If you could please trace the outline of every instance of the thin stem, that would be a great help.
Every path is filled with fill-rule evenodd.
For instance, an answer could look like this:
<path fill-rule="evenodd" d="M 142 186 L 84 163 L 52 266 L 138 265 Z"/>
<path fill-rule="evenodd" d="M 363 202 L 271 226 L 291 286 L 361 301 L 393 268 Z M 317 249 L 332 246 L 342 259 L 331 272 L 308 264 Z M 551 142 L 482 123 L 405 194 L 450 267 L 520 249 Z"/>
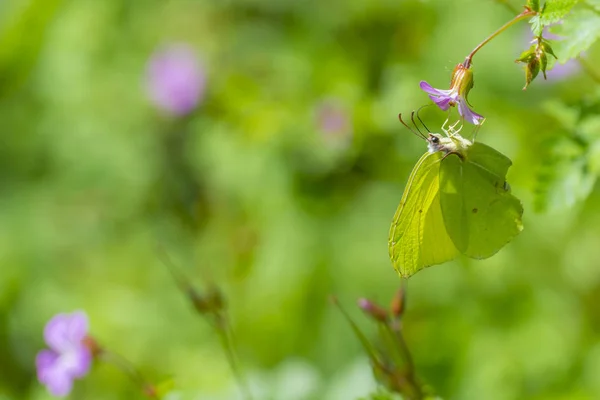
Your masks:
<path fill-rule="evenodd" d="M 215 328 L 219 337 L 221 345 L 226 356 L 231 369 L 245 398 L 249 400 L 252 400 L 252 396 L 243 372 L 238 363 L 238 359 L 235 347 L 233 335 L 233 331 L 229 328 L 229 324 L 225 321 L 225 317 L 220 317 L 223 321 L 220 325 L 215 326 Z"/>
<path fill-rule="evenodd" d="M 466 68 L 470 68 L 473 56 L 484 46 L 508 28 L 514 24 L 522 20 L 530 17 L 536 15 L 536 12 L 530 9 L 526 8 L 524 11 L 508 22 L 501 27 L 496 31 L 489 36 L 476 47 L 470 53 L 466 58 L 463 64 Z"/>
<path fill-rule="evenodd" d="M 227 314 L 223 307 L 222 303 L 215 305 L 212 300 L 207 302 L 207 297 L 211 293 L 201 295 L 196 290 L 188 281 L 184 274 L 180 272 L 167 253 L 162 247 L 158 247 L 158 254 L 169 271 L 178 287 L 191 302 L 198 314 L 204 318 L 214 330 L 219 338 L 220 343 L 225 354 L 229 365 L 240 388 L 246 399 L 251 400 L 252 396 L 244 376 L 242 369 L 237 361 L 237 356 L 233 339 L 233 333 L 227 320 Z"/>
<path fill-rule="evenodd" d="M 155 391 L 154 393 L 153 385 L 149 383 L 138 369 L 130 362 L 121 355 L 104 350 L 99 354 L 102 360 L 115 366 L 131 379 L 136 385 L 140 387 L 147 396 L 151 398 L 157 398 Z"/>
<path fill-rule="evenodd" d="M 388 334 L 395 339 L 399 346 L 398 347 L 400 354 L 406 365 L 406 378 L 407 382 L 412 388 L 418 399 L 422 399 L 423 395 L 421 387 L 417 380 L 414 362 L 408 347 L 405 341 L 398 325 L 391 326 L 388 322 L 383 325 Z"/>

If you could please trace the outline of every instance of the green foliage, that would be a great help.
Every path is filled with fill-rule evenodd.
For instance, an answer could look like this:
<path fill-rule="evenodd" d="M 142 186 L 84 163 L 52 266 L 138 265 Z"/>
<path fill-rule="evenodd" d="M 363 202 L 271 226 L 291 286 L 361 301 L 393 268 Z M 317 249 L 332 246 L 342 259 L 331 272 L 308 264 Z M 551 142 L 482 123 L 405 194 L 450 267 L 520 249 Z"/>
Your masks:
<path fill-rule="evenodd" d="M 376 384 L 363 347 L 327 299 L 331 293 L 348 303 L 359 297 L 385 298 L 397 290 L 398 275 L 391 269 L 385 241 L 389 224 L 414 162 L 425 150 L 397 121 L 398 112 L 409 112 L 430 101 L 417 85 L 421 79 L 438 86 L 448 83 L 452 67 L 468 52 L 465 38 L 476 45 L 509 18 L 502 8 L 484 0 L 281 1 L 281 0 L 0 0 L 0 398 L 4 400 L 51 400 L 36 378 L 35 353 L 43 348 L 43 327 L 52 315 L 83 308 L 89 314 L 91 331 L 105 347 L 125 356 L 154 384 L 173 376 L 173 392 L 164 399 L 233 399 L 240 396 L 236 381 L 212 327 L 182 297 L 157 254 L 157 243 L 168 250 L 189 281 L 223 289 L 240 360 L 255 400 L 347 400 L 371 394 Z M 600 185 L 577 207 L 563 209 L 561 216 L 527 213 L 527 232 L 489 260 L 473 261 L 467 257 L 424 271 L 409 280 L 407 310 L 401 324 L 418 376 L 445 399 L 599 398 L 598 304 L 600 303 Z M 597 171 L 598 142 L 593 138 L 594 111 L 578 101 L 595 83 L 582 73 L 541 82 L 523 95 L 520 76 L 507 66 L 517 28 L 509 31 L 480 53 L 473 64 L 476 84 L 468 99 L 487 119 L 477 138 L 512 157 L 514 164 L 507 177 L 528 211 L 532 206 L 532 189 L 543 157 L 541 144 L 561 135 L 570 137 L 573 128 L 589 142 L 585 160 L 590 171 Z M 206 71 L 206 95 L 196 111 L 183 119 L 170 118 L 154 108 L 144 87 L 148 59 L 157 48 L 172 42 L 186 42 L 198 52 Z M 71 399 L 146 400 L 139 388 L 110 366 L 98 364 L 84 380 L 77 381 Z M 339 104 L 346 129 L 324 130 L 319 119 L 323 103 Z M 548 97 L 570 106 L 556 113 L 573 122 L 567 134 L 555 132 L 561 122 L 544 114 L 538 108 Z M 419 114 L 432 131 L 438 131 L 448 114 L 426 106 Z M 600 53 L 591 49 L 586 56 L 591 66 L 600 66 Z"/>
<path fill-rule="evenodd" d="M 555 23 L 559 21 L 569 14 L 571 8 L 577 4 L 580 0 L 547 0 L 539 13 L 530 19 L 530 22 L 534 36 L 539 36 L 542 34 L 543 28 L 547 25 Z M 539 11 L 539 3 L 537 9 L 532 7 L 532 9 Z"/>
<path fill-rule="evenodd" d="M 589 6 L 598 11 L 600 11 L 600 0 L 585 0 L 585 5 Z"/>
<path fill-rule="evenodd" d="M 571 207 L 583 201 L 589 196 L 600 174 L 600 117 L 596 114 L 600 109 L 600 104 L 590 104 L 571 107 L 555 102 L 548 102 L 546 106 L 547 113 L 557 121 L 557 128 L 552 137 L 546 140 L 541 167 L 537 178 L 535 190 L 535 206 L 538 211 L 558 210 Z"/>
<path fill-rule="evenodd" d="M 547 0 L 545 3 L 540 15 L 540 23 L 543 25 L 548 25 L 559 21 L 565 17 L 571 10 L 571 8 L 577 4 L 580 0 Z"/>
<path fill-rule="evenodd" d="M 559 62 L 563 63 L 572 58 L 578 57 L 581 53 L 585 51 L 600 38 L 600 12 L 583 8 L 581 8 L 573 11 L 571 15 L 565 19 L 563 24 L 553 27 L 552 32 L 566 38 L 556 42 L 555 46 Z"/>
<path fill-rule="evenodd" d="M 37 60 L 38 54 L 46 34 L 62 4 L 64 0 L 33 0 L 22 6 L 16 8 L 9 23 L 0 29 L 0 92 L 5 91 L 9 92 L 15 89 L 27 79 Z"/>
<path fill-rule="evenodd" d="M 363 397 L 357 400 L 402 400 L 405 398 L 400 395 L 396 393 L 393 393 L 388 391 L 383 388 L 379 388 L 376 392 L 371 394 L 367 397 Z"/>

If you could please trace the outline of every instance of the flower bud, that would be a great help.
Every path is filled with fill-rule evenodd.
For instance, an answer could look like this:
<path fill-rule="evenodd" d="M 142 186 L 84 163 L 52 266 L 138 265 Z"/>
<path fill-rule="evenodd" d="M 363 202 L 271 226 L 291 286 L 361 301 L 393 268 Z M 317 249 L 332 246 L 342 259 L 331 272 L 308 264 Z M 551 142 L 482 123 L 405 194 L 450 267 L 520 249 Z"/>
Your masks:
<path fill-rule="evenodd" d="M 549 41 L 545 39 L 542 39 L 540 45 L 544 53 L 545 53 L 552 55 L 555 59 L 559 59 L 558 58 L 555 54 L 551 46 Z"/>
<path fill-rule="evenodd" d="M 547 79 L 546 75 L 547 61 L 547 57 L 546 53 L 542 52 L 539 57 L 540 63 L 540 69 L 542 72 L 545 80 L 546 79 Z"/>
<path fill-rule="evenodd" d="M 363 311 L 374 319 L 380 322 L 387 322 L 388 318 L 388 312 L 380 306 L 373 302 L 364 298 L 358 299 L 358 305 Z"/>
<path fill-rule="evenodd" d="M 514 61 L 517 63 L 521 62 L 525 63 L 529 63 L 534 57 L 535 59 L 535 46 L 531 46 L 531 48 L 521 53 L 520 57 Z"/>
<path fill-rule="evenodd" d="M 403 284 L 398 290 L 394 296 L 391 301 L 390 307 L 391 313 L 395 318 L 399 318 L 403 315 L 406 305 L 406 294 L 405 287 Z"/>
<path fill-rule="evenodd" d="M 466 67 L 462 64 L 458 64 L 454 69 L 451 81 L 451 85 L 450 89 L 456 91 L 460 97 L 461 96 L 466 99 L 469 91 L 473 88 L 474 84 L 473 75 L 472 69 Z"/>
<path fill-rule="evenodd" d="M 224 306 L 224 299 L 221 293 L 218 289 L 213 287 L 203 295 L 202 295 L 196 290 L 193 287 L 189 286 L 187 292 L 188 297 L 193 305 L 197 312 L 201 314 L 211 313 L 215 313 L 223 310 Z"/>
<path fill-rule="evenodd" d="M 537 58 L 532 58 L 534 59 L 530 60 L 526 67 L 526 84 L 523 88 L 523 90 L 526 90 L 528 86 L 535 78 L 538 74 L 540 70 L 540 60 Z"/>

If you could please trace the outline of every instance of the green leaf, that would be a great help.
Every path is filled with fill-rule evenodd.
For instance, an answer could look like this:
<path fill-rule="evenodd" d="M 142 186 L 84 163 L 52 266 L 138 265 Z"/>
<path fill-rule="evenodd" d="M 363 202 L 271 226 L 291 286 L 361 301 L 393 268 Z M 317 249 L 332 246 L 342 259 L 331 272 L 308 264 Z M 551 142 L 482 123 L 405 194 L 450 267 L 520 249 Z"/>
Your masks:
<path fill-rule="evenodd" d="M 28 78 L 30 72 L 34 68 L 40 51 L 46 38 L 46 31 L 54 20 L 54 19 L 64 0 L 35 0 L 26 2 L 27 5 L 21 8 L 17 14 L 11 18 L 11 23 L 0 30 L 0 92 L 9 92 L 15 89 Z"/>
<path fill-rule="evenodd" d="M 570 207 L 587 198 L 600 174 L 600 104 L 596 102 L 584 102 L 576 106 L 569 106 L 554 100 L 543 105 L 547 114 L 557 122 L 557 130 L 555 136 L 545 141 L 541 165 L 534 190 L 534 203 L 537 211 L 542 211 L 562 209 Z"/>
<path fill-rule="evenodd" d="M 573 6 L 578 3 L 579 0 L 547 0 L 541 13 L 540 18 L 540 23 L 543 25 L 548 25 L 557 22 L 566 16 L 570 11 Z"/>
<path fill-rule="evenodd" d="M 585 199 L 590 193 L 597 178 L 595 174 L 591 173 L 586 155 L 586 150 L 576 138 L 571 136 L 562 136 L 549 141 L 547 150 L 539 173 L 534 191 L 534 203 L 537 211 L 556 210 L 571 207 L 576 203 Z"/>
<path fill-rule="evenodd" d="M 544 27 L 542 23 L 539 15 L 536 15 L 529 20 L 529 22 L 532 26 L 531 27 L 532 32 L 534 36 L 539 36 L 542 34 L 543 28 Z"/>
<path fill-rule="evenodd" d="M 563 63 L 572 58 L 579 56 L 582 52 L 587 50 L 600 36 L 600 14 L 594 11 L 587 9 L 580 9 L 575 11 L 566 19 L 562 25 L 555 27 L 552 32 L 564 37 L 566 39 L 555 42 L 555 49 L 558 56 L 558 61 Z"/>

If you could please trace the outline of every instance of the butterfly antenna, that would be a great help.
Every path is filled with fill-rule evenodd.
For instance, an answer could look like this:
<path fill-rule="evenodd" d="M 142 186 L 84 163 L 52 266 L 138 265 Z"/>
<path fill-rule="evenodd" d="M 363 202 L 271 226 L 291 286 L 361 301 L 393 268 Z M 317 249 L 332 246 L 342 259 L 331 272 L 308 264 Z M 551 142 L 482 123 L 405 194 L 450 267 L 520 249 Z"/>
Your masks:
<path fill-rule="evenodd" d="M 415 122 L 415 112 L 414 110 L 411 114 L 411 120 L 413 124 L 417 130 L 423 137 L 427 137 L 427 136 L 423 134 L 420 130 L 418 126 Z"/>
<path fill-rule="evenodd" d="M 430 133 L 431 133 L 430 129 L 426 126 L 420 117 L 419 112 L 420 114 L 421 109 L 422 109 L 425 107 L 431 106 L 431 104 L 427 104 L 427 105 L 422 106 L 417 110 L 416 114 L 417 118 L 429 134 Z"/>
<path fill-rule="evenodd" d="M 398 116 L 399 117 L 399 121 L 410 131 L 417 136 L 423 139 L 427 139 L 421 132 L 410 127 L 402 118 L 401 112 Z"/>

